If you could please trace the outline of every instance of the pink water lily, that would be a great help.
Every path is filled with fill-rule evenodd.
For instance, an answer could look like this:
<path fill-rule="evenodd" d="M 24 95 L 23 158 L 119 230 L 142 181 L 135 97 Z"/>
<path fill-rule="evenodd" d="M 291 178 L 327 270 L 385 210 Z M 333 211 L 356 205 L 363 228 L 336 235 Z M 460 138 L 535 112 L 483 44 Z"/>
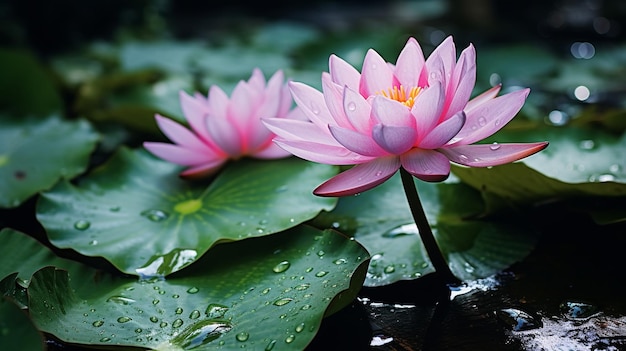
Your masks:
<path fill-rule="evenodd" d="M 229 159 L 236 159 L 246 156 L 262 159 L 274 159 L 292 155 L 272 142 L 275 135 L 260 122 L 263 117 L 281 119 L 304 118 L 297 108 L 293 109 L 293 101 L 282 71 L 277 71 L 267 82 L 260 69 L 254 69 L 249 81 L 239 81 L 230 97 L 220 88 L 215 85 L 211 87 L 206 98 L 197 92 L 193 97 L 181 90 L 180 97 L 182 110 L 191 130 L 170 119 L 156 114 L 156 120 L 160 129 L 174 144 L 158 142 L 145 142 L 144 147 L 153 154 L 172 163 L 188 166 L 180 175 L 184 177 L 197 177 L 211 174 L 217 170 Z"/>
<path fill-rule="evenodd" d="M 410 38 L 401 52 L 395 64 L 387 62 L 372 48 L 366 53 L 361 72 L 337 56 L 331 55 L 329 61 L 329 71 L 322 74 L 322 92 L 302 83 L 294 82 L 289 84 L 293 98 L 309 120 L 296 120 L 269 118 L 262 120 L 276 136 L 275 143 L 300 158 L 326 164 L 355 166 L 328 180 L 315 189 L 314 193 L 321 196 L 341 196 L 352 195 L 372 188 L 386 181 L 402 167 L 414 176 L 425 181 L 444 181 L 450 174 L 450 161 L 466 166 L 485 167 L 508 163 L 524 158 L 545 148 L 548 143 L 472 144 L 494 134 L 510 121 L 522 107 L 529 92 L 525 89 L 498 96 L 500 86 L 495 87 L 470 100 L 476 77 L 475 50 L 471 44 L 456 58 L 456 49 L 452 37 L 448 37 L 425 60 L 421 47 L 414 38 Z"/>

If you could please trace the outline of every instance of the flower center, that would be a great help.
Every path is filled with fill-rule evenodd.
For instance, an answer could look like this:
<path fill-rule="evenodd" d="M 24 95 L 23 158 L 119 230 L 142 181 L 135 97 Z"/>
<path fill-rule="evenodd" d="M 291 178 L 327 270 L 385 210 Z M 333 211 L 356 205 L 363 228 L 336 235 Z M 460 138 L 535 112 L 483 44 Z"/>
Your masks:
<path fill-rule="evenodd" d="M 414 87 L 409 90 L 405 89 L 402 85 L 398 86 L 394 86 L 386 91 L 384 90 L 379 93 L 379 94 L 384 96 L 390 99 L 403 103 L 406 107 L 412 108 L 416 98 L 422 90 L 420 87 Z"/>

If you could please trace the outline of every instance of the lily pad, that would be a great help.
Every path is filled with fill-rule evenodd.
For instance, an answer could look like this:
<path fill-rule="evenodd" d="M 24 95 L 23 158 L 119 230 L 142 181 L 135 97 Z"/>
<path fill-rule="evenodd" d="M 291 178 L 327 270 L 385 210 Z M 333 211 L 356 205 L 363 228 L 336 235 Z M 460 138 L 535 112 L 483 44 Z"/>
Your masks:
<path fill-rule="evenodd" d="M 46 350 L 43 335 L 39 333 L 28 317 L 26 312 L 8 300 L 0 297 L 0 348 L 4 350 Z"/>
<path fill-rule="evenodd" d="M 71 248 L 87 256 L 102 256 L 123 272 L 145 276 L 164 276 L 179 270 L 193 262 L 218 242 L 237 240 L 276 233 L 315 217 L 320 211 L 333 209 L 337 199 L 316 197 L 312 193 L 313 188 L 336 173 L 335 167 L 308 162 L 293 157 L 279 160 L 257 160 L 245 159 L 228 164 L 207 187 L 207 183 L 194 183 L 178 178 L 181 167 L 156 158 L 142 149 L 132 150 L 123 147 L 105 164 L 83 179 L 77 186 L 67 182 L 61 182 L 51 191 L 43 193 L 37 204 L 37 217 L 46 229 L 52 244 L 61 248 Z"/>
<path fill-rule="evenodd" d="M 525 257 L 534 247 L 538 234 L 520 221 L 509 220 L 505 222 L 473 219 L 476 214 L 483 213 L 484 203 L 479 192 L 462 183 L 425 183 L 416 180 L 418 192 L 437 241 L 454 275 L 464 280 L 484 278 L 498 272 Z M 369 287 L 386 285 L 402 280 L 415 279 L 434 271 L 427 256 L 409 208 L 398 173 L 397 174 L 382 185 L 353 197 L 341 198 L 335 210 L 320 217 L 319 221 L 326 221 L 328 225 L 354 235 L 355 239 L 365 246 L 372 256 L 365 283 Z"/>
<path fill-rule="evenodd" d="M 356 242 L 331 230 L 322 231 L 303 225 L 272 236 L 219 245 L 194 265 L 167 279 L 135 280 L 128 278 L 104 279 L 93 284 L 89 297 L 78 296 L 72 291 L 73 279 L 71 273 L 50 266 L 34 273 L 28 292 L 30 299 L 30 314 L 38 328 L 66 342 L 96 346 L 133 346 L 158 350 L 206 350 L 210 349 L 239 350 L 243 347 L 250 349 L 304 349 L 316 334 L 322 319 L 340 301 L 345 302 L 354 299 L 361 286 L 368 257 L 367 252 Z"/>
<path fill-rule="evenodd" d="M 96 145 L 99 136 L 85 120 L 65 121 L 56 116 L 45 118 L 14 118 L 3 116 L 0 119 L 0 195 L 0 207 L 7 208 L 16 207 L 30 197 L 41 191 L 50 189 L 60 178 L 70 179 L 84 171 L 88 164 L 89 158 Z"/>

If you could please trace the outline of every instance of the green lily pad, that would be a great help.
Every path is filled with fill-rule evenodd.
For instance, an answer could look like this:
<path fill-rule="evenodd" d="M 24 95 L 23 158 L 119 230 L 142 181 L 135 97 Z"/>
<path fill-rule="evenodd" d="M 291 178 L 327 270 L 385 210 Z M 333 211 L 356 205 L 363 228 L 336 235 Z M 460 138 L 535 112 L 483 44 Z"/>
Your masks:
<path fill-rule="evenodd" d="M 519 162 L 490 168 L 479 168 L 453 167 L 453 172 L 464 182 L 485 192 L 490 192 L 512 203 L 520 205 L 583 196 L 600 196 L 617 197 L 626 195 L 626 165 L 624 155 L 626 148 L 626 134 L 619 138 L 599 131 L 566 127 L 564 128 L 548 128 L 532 131 L 508 131 L 500 133 L 487 141 L 507 142 L 514 140 L 522 142 L 546 140 L 551 143 L 546 149 Z"/>
<path fill-rule="evenodd" d="M 503 222 L 472 219 L 476 214 L 482 213 L 484 204 L 479 192 L 462 183 L 425 183 L 416 180 L 418 192 L 437 241 L 453 273 L 462 280 L 484 278 L 498 272 L 525 257 L 534 247 L 538 235 L 523 223 L 510 220 Z M 372 256 L 365 283 L 369 287 L 386 285 L 402 280 L 415 279 L 434 271 L 427 256 L 410 212 L 400 179 L 397 173 L 391 179 L 379 186 L 354 197 L 341 198 L 335 210 L 322 216 L 318 220 L 338 229 L 354 235 L 355 239 L 365 246 Z"/>
<path fill-rule="evenodd" d="M 61 182 L 51 191 L 43 193 L 37 205 L 37 217 L 46 229 L 52 244 L 61 248 L 71 248 L 87 256 L 102 256 L 126 273 L 147 276 L 164 276 L 179 270 L 193 262 L 218 242 L 237 240 L 276 233 L 315 217 L 320 211 L 333 209 L 337 199 L 316 197 L 312 193 L 313 188 L 336 173 L 335 167 L 307 162 L 293 157 L 279 160 L 257 160 L 245 159 L 228 164 L 209 185 L 181 180 L 178 175 L 182 167 L 155 158 L 142 149 L 134 150 L 122 148 L 108 162 L 85 178 L 76 186 L 67 182 Z"/>
<path fill-rule="evenodd" d="M 41 191 L 49 189 L 61 178 L 69 179 L 83 172 L 86 168 L 91 154 L 95 147 L 99 137 L 87 121 L 82 120 L 72 121 L 64 121 L 54 115 L 45 119 L 35 118 L 15 118 L 0 116 L 0 195 L 0 207 L 6 208 L 17 207 L 25 200 Z"/>
<path fill-rule="evenodd" d="M 128 278 L 109 279 L 105 275 L 100 281 L 92 283 L 92 290 L 87 297 L 79 296 L 72 291 L 73 273 L 50 267 L 44 268 L 34 274 L 28 289 L 30 300 L 30 314 L 38 328 L 66 342 L 96 346 L 133 346 L 158 350 L 207 350 L 212 349 L 239 350 L 243 347 L 250 349 L 304 349 L 315 335 L 324 316 L 355 298 L 363 280 L 368 255 L 364 248 L 354 241 L 331 230 L 322 231 L 303 225 L 275 235 L 220 245 L 188 269 L 167 279 L 135 280 Z"/>

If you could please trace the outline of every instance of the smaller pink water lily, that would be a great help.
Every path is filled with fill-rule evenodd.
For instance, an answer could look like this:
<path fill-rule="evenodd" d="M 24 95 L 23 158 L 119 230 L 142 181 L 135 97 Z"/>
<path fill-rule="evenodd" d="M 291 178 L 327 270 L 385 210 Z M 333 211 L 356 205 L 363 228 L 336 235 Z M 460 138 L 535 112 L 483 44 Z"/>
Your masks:
<path fill-rule="evenodd" d="M 292 155 L 272 142 L 275 135 L 262 124 L 261 117 L 281 119 L 304 118 L 298 108 L 292 109 L 293 101 L 282 71 L 278 71 L 266 82 L 264 75 L 259 69 L 255 69 L 247 82 L 242 80 L 235 87 L 230 98 L 222 89 L 215 85 L 211 86 L 207 98 L 197 92 L 193 97 L 181 90 L 180 97 L 182 110 L 191 130 L 172 120 L 159 115 L 155 117 L 159 128 L 174 144 L 158 142 L 145 142 L 144 147 L 153 154 L 172 163 L 189 167 L 180 174 L 184 177 L 198 177 L 212 174 L 222 166 L 228 159 L 238 159 L 245 156 L 262 159 L 271 159 L 287 157 Z"/>
<path fill-rule="evenodd" d="M 456 60 L 456 49 L 452 37 L 447 37 L 426 60 L 421 48 L 415 38 L 409 38 L 395 64 L 387 62 L 372 48 L 367 52 L 360 72 L 339 57 L 331 55 L 329 59 L 329 71 L 322 74 L 323 93 L 302 83 L 293 82 L 289 84 L 294 100 L 310 120 L 262 119 L 268 128 L 277 135 L 274 142 L 298 157 L 318 163 L 355 166 L 328 180 L 315 189 L 314 193 L 321 196 L 341 196 L 352 195 L 372 188 L 386 181 L 402 167 L 414 176 L 425 181 L 444 181 L 450 174 L 450 161 L 466 166 L 484 167 L 513 162 L 533 154 L 545 148 L 548 143 L 474 144 L 498 131 L 518 113 L 529 93 L 529 88 L 498 96 L 500 86 L 495 87 L 470 100 L 476 79 L 475 48 L 470 44 Z"/>

